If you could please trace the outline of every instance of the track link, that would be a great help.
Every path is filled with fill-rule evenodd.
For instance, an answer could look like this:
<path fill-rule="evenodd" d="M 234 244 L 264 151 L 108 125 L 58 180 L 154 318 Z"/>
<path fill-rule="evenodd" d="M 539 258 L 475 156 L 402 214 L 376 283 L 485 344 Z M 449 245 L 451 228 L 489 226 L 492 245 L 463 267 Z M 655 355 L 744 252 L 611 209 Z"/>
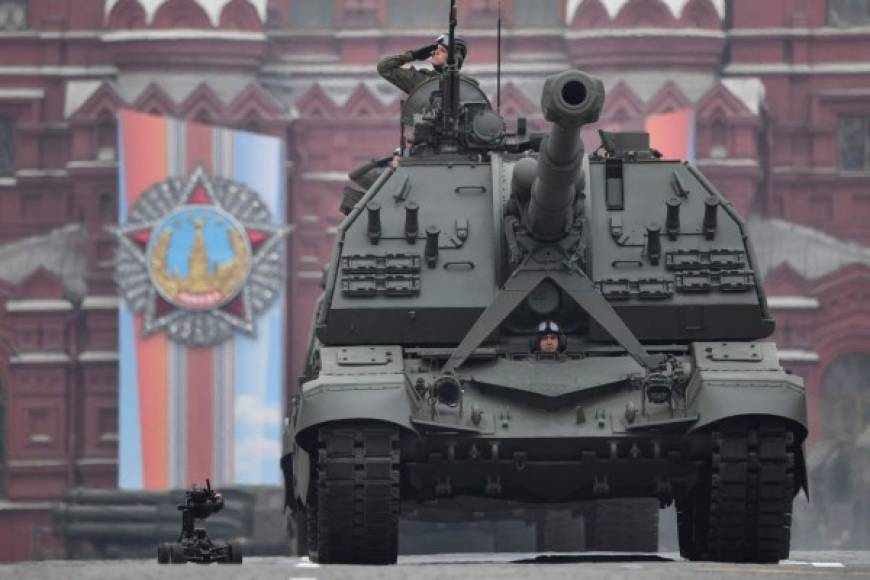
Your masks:
<path fill-rule="evenodd" d="M 692 497 L 682 498 L 677 507 L 681 554 L 692 560 L 704 559 L 733 562 L 776 562 L 787 557 L 789 553 L 792 507 L 795 490 L 795 437 L 784 421 L 773 418 L 747 418 L 727 421 L 716 426 L 712 433 L 712 456 L 709 468 L 702 475 L 701 482 Z"/>
<path fill-rule="evenodd" d="M 371 424 L 346 424 L 319 428 L 316 475 L 309 496 L 308 536 L 309 554 L 314 561 L 325 563 L 386 564 L 396 563 L 398 549 L 399 485 L 399 434 L 396 428 Z"/>

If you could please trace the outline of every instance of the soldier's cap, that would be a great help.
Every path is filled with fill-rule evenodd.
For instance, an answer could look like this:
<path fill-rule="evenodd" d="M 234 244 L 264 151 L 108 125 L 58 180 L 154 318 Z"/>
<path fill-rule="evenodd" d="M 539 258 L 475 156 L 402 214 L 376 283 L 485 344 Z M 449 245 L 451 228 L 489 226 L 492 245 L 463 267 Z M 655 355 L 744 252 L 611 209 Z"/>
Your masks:
<path fill-rule="evenodd" d="M 464 38 L 458 35 L 454 35 L 454 43 L 460 59 L 464 60 L 467 54 L 467 44 Z M 436 39 L 436 44 L 439 44 L 448 47 L 449 41 L 449 33 L 442 33 Z"/>

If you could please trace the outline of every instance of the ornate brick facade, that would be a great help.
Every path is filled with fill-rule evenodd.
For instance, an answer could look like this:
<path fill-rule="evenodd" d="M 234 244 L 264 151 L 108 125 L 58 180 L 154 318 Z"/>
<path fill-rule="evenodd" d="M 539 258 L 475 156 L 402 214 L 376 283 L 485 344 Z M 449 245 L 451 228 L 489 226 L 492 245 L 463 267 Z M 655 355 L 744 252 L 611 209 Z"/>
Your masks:
<path fill-rule="evenodd" d="M 0 528 L 17 541 L 0 541 L 0 561 L 45 554 L 48 503 L 72 486 L 114 486 L 116 479 L 117 300 L 111 275 L 114 245 L 105 227 L 117 222 L 116 110 L 123 107 L 263 132 L 287 138 L 290 241 L 288 376 L 295 377 L 308 339 L 310 317 L 340 218 L 337 208 L 347 169 L 393 149 L 398 142 L 398 92 L 376 77 L 374 63 L 381 55 L 420 46 L 444 27 L 444 16 L 428 2 L 409 1 L 414 11 L 393 0 L 108 0 L 21 0 L 0 37 L 0 126 L 13 128 L 0 144 L 0 385 L 4 418 L 0 470 Z M 769 243 L 762 257 L 784 358 L 810 385 L 813 438 L 821 438 L 825 371 L 844 355 L 870 352 L 870 315 L 866 293 L 870 264 L 870 170 L 845 170 L 838 138 L 844 119 L 870 119 L 870 27 L 845 27 L 836 0 L 610 0 L 504 0 L 501 111 L 509 118 L 523 116 L 540 125 L 537 103 L 544 77 L 573 65 L 603 77 L 609 92 L 601 126 L 637 128 L 647 114 L 689 107 L 696 111 L 696 162 Z M 460 23 L 471 47 L 467 68 L 495 98 L 496 0 L 461 1 Z M 592 131 L 584 136 L 590 149 L 598 144 Z"/>

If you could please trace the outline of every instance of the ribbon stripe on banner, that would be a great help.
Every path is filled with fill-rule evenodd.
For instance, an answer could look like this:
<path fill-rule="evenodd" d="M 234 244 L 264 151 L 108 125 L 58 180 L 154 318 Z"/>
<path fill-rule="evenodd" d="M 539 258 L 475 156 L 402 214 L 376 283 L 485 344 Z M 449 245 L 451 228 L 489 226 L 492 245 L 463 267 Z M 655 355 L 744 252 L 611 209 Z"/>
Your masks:
<path fill-rule="evenodd" d="M 120 172 L 117 282 L 124 301 L 120 309 L 119 484 L 121 488 L 156 490 L 188 487 L 209 478 L 215 484 L 280 484 L 281 403 L 284 381 L 285 324 L 284 249 L 286 202 L 283 143 L 281 139 L 124 110 L 119 113 Z"/>

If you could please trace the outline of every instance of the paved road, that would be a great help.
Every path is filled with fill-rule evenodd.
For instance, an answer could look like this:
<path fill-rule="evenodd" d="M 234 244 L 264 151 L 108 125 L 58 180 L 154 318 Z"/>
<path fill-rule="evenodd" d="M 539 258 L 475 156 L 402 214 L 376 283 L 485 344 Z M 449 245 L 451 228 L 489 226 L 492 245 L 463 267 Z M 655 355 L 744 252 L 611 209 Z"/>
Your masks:
<path fill-rule="evenodd" d="M 242 566 L 197 565 L 161 566 L 154 561 L 129 561 L 76 562 L 52 561 L 0 566 L 0 580 L 169 580 L 175 578 L 199 578 L 213 580 L 394 580 L 405 579 L 424 580 L 533 579 L 537 580 L 590 579 L 673 580 L 766 578 L 870 578 L 870 552 L 793 552 L 791 560 L 775 565 L 739 565 L 704 562 L 685 562 L 672 552 L 655 555 L 593 554 L 572 555 L 506 554 L 473 554 L 400 557 L 398 565 L 381 567 L 345 566 L 318 566 L 303 558 L 248 558 Z"/>

